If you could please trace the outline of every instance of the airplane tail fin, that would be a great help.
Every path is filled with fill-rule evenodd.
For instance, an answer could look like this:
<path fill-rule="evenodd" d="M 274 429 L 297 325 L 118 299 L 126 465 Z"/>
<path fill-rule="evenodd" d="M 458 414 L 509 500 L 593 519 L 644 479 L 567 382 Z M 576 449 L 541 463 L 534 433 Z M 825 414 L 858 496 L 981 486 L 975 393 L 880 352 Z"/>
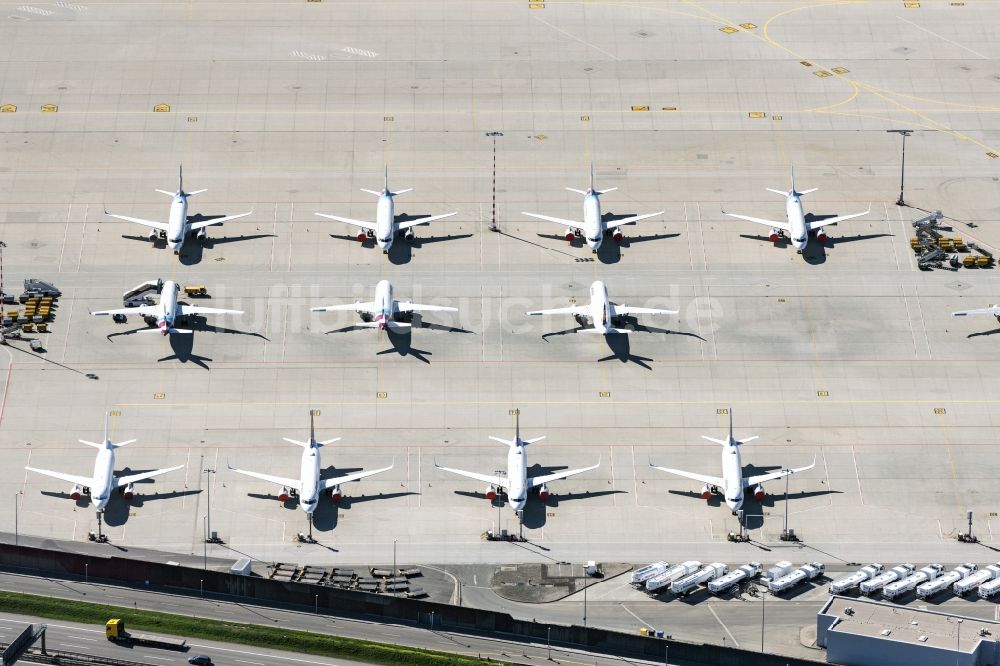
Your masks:
<path fill-rule="evenodd" d="M 310 410 L 310 435 L 309 439 L 311 443 L 316 441 L 315 436 L 315 431 L 314 422 L 315 412 L 312 410 Z"/>
<path fill-rule="evenodd" d="M 183 167 L 182 162 L 179 166 L 179 178 L 178 193 L 183 193 Z"/>
<path fill-rule="evenodd" d="M 388 163 L 384 164 L 384 184 L 383 191 L 385 192 L 389 192 L 388 183 L 388 169 L 387 164 Z"/>
<path fill-rule="evenodd" d="M 795 195 L 800 196 L 814 192 L 818 190 L 818 188 L 813 188 L 802 191 L 798 191 L 795 186 L 794 167 L 792 164 L 790 167 L 790 190 L 786 191 L 772 188 L 764 188 L 768 191 L 786 197 Z"/>
<path fill-rule="evenodd" d="M 734 433 L 733 424 L 733 412 L 732 408 L 728 408 L 729 420 L 728 439 L 722 440 L 702 435 L 702 439 L 716 443 L 722 446 L 727 446 L 731 445 L 735 446 L 739 446 L 754 440 L 758 438 L 758 436 L 753 436 L 747 437 L 741 440 L 736 440 L 733 434 Z"/>
<path fill-rule="evenodd" d="M 295 444 L 304 448 L 311 448 L 311 442 L 306 442 L 289 438 L 283 438 L 283 440 L 290 443 Z"/>

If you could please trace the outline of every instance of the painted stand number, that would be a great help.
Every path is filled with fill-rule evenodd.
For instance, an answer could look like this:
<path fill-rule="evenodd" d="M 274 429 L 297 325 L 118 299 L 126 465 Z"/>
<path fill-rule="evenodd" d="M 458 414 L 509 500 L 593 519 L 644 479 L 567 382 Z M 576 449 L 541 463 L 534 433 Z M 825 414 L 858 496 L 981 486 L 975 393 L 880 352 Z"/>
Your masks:
<path fill-rule="evenodd" d="M 717 414 L 721 415 L 725 415 L 729 414 L 729 409 L 727 408 L 721 408 L 717 409 Z"/>
<path fill-rule="evenodd" d="M 52 104 L 45 104 L 40 107 L 41 112 L 48 113 L 53 113 L 58 112 L 58 105 Z"/>
<path fill-rule="evenodd" d="M 154 395 L 154 399 L 158 400 L 162 400 L 166 398 L 164 393 L 155 393 Z"/>
<path fill-rule="evenodd" d="M 508 413 L 510 414 L 508 415 L 515 415 L 519 414 L 519 410 L 517 409 L 510 409 Z"/>
<path fill-rule="evenodd" d="M 387 392 L 378 392 L 377 394 L 377 398 L 382 399 L 387 398 Z"/>
<path fill-rule="evenodd" d="M 817 392 L 817 396 L 820 397 L 827 397 L 829 396 L 829 392 L 825 390 L 818 390 Z"/>
<path fill-rule="evenodd" d="M 109 412 L 110 416 L 116 417 L 120 417 L 122 413 L 122 412 L 118 410 L 114 410 L 114 411 Z"/>
<path fill-rule="evenodd" d="M 934 414 L 941 415 L 943 415 L 947 413 L 945 408 L 934 408 Z"/>
<path fill-rule="evenodd" d="M 317 417 L 321 416 L 321 410 L 315 409 L 317 410 L 311 410 L 310 412 L 312 416 Z"/>
<path fill-rule="evenodd" d="M 5 104 L 0 107 L 0 113 L 15 113 L 17 109 L 16 105 L 10 104 Z"/>
<path fill-rule="evenodd" d="M 154 106 L 152 111 L 161 113 L 170 112 L 171 108 L 169 104 L 162 104 L 162 103 Z"/>
<path fill-rule="evenodd" d="M 608 398 L 612 395 L 610 391 L 602 391 L 600 392 L 599 393 L 599 397 L 604 398 Z"/>

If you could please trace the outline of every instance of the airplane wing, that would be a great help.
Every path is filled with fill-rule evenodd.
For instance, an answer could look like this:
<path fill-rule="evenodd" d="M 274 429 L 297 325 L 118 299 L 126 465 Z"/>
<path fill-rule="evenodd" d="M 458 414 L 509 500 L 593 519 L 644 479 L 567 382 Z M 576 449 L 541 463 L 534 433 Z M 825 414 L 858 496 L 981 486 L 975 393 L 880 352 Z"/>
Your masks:
<path fill-rule="evenodd" d="M 231 471 L 262 480 L 285 487 L 301 490 L 301 481 L 298 479 L 293 479 L 276 476 L 245 470 L 238 469 L 229 465 Z"/>
<path fill-rule="evenodd" d="M 401 222 L 397 225 L 398 230 L 404 230 L 417 225 L 426 224 L 433 221 L 453 216 L 457 214 L 457 212 L 452 213 L 429 216 L 412 220 Z"/>
<path fill-rule="evenodd" d="M 600 461 L 597 465 L 573 470 L 565 470 L 546 475 L 535 477 L 528 478 L 528 484 L 529 488 L 533 488 L 554 481 L 562 479 L 596 469 L 600 466 Z"/>
<path fill-rule="evenodd" d="M 996 306 L 992 306 L 987 308 L 976 309 L 952 312 L 952 317 L 981 316 L 993 316 L 1000 315 L 1000 307 Z"/>
<path fill-rule="evenodd" d="M 660 211 L 655 213 L 646 214 L 615 220 L 607 222 L 604 226 L 608 229 L 613 229 L 620 226 L 634 223 L 641 220 L 661 215 L 666 211 Z"/>
<path fill-rule="evenodd" d="M 115 487 L 120 487 L 160 475 L 183 468 L 185 466 L 183 465 L 136 474 L 115 478 Z"/>
<path fill-rule="evenodd" d="M 500 487 L 507 488 L 509 484 L 508 479 L 499 476 L 483 474 L 457 469 L 440 466 L 435 463 L 435 467 L 442 470 L 453 473 Z"/>
<path fill-rule="evenodd" d="M 552 222 L 575 228 L 579 228 L 582 224 L 577 221 L 564 219 L 555 217 L 532 213 L 522 211 L 522 214 L 528 216 L 543 220 Z"/>
<path fill-rule="evenodd" d="M 568 307 L 526 312 L 526 314 L 532 316 L 543 315 L 566 314 L 581 314 L 585 315 L 590 313 L 590 309 L 589 306 L 570 306 Z"/>
<path fill-rule="evenodd" d="M 96 316 L 102 316 L 120 314 L 155 315 L 161 314 L 161 308 L 157 305 L 145 305 L 136 307 L 91 312 L 90 314 Z"/>
<path fill-rule="evenodd" d="M 337 485 L 354 481 L 370 476 L 384 472 L 392 469 L 393 465 L 387 467 L 375 470 L 363 471 L 320 481 L 321 490 L 327 490 Z"/>
<path fill-rule="evenodd" d="M 189 228 L 192 232 L 209 226 L 219 224 L 251 215 L 253 211 L 249 211 L 249 212 L 217 218 L 191 223 Z"/>
<path fill-rule="evenodd" d="M 778 470 L 760 475 L 744 478 L 744 485 L 748 487 L 785 477 L 795 473 L 808 470 L 815 467 L 815 457 L 813 463 L 805 467 Z"/>
<path fill-rule="evenodd" d="M 406 302 L 397 302 L 396 308 L 400 312 L 410 312 L 433 311 L 457 311 L 457 308 L 444 306 L 429 305 Z"/>
<path fill-rule="evenodd" d="M 376 224 L 372 222 L 363 221 L 349 218 L 341 217 L 333 215 L 320 213 L 314 213 L 318 216 L 353 225 L 373 232 L 377 230 Z"/>
<path fill-rule="evenodd" d="M 834 217 L 807 223 L 807 226 L 810 231 L 818 229 L 824 226 L 866 215 L 870 213 L 870 206 L 869 209 L 860 213 Z"/>
<path fill-rule="evenodd" d="M 649 308 L 627 306 L 625 305 L 614 305 L 613 303 L 612 308 L 615 315 L 651 314 L 677 314 L 679 311 L 672 310 Z"/>
<path fill-rule="evenodd" d="M 31 471 L 45 475 L 77 485 L 88 487 L 93 486 L 93 478 L 77 476 L 49 470 L 40 469 L 31 467 L 25 467 L 25 469 Z"/>
<path fill-rule="evenodd" d="M 105 214 L 111 217 L 156 229 L 164 232 L 168 231 L 168 224 L 160 222 L 109 213 L 105 210 Z"/>
<path fill-rule="evenodd" d="M 179 305 L 180 313 L 181 315 L 204 314 L 232 314 L 234 315 L 243 314 L 243 311 L 207 307 L 191 305 Z"/>
<path fill-rule="evenodd" d="M 357 303 L 317 307 L 310 310 L 314 312 L 347 311 L 366 312 L 372 312 L 375 306 L 374 302 L 355 302 Z"/>
<path fill-rule="evenodd" d="M 661 471 L 680 476 L 706 484 L 720 487 L 725 485 L 724 479 L 705 475 L 652 465 L 650 466 Z"/>
<path fill-rule="evenodd" d="M 760 224 L 785 231 L 789 233 L 791 232 L 790 224 L 786 221 L 782 222 L 742 215 L 729 213 L 723 213 L 726 215 L 735 218 Z"/>

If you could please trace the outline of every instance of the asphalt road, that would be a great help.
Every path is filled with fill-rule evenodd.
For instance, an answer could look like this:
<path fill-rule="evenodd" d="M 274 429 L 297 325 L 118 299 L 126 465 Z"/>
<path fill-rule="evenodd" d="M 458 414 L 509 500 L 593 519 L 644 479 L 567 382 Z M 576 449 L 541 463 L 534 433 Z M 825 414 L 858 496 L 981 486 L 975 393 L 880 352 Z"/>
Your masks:
<path fill-rule="evenodd" d="M 434 630 L 427 627 L 380 623 L 275 609 L 217 600 L 186 597 L 113 586 L 97 582 L 83 583 L 2 573 L 0 577 L 0 590 L 20 592 L 180 614 L 209 617 L 228 621 L 287 626 L 302 630 L 470 655 L 479 655 L 496 660 L 532 661 L 547 658 L 549 654 L 544 644 L 529 645 L 485 637 L 475 637 Z M 42 621 L 49 625 L 48 644 L 53 649 L 88 653 L 160 664 L 183 664 L 188 655 L 207 653 L 219 664 L 249 665 L 264 664 L 331 664 L 349 666 L 358 662 L 286 653 L 241 645 L 199 640 L 191 641 L 192 649 L 184 656 L 161 650 L 129 649 L 109 643 L 103 638 L 104 628 L 61 621 L 54 622 L 0 613 L 0 641 L 8 642 L 22 630 L 25 623 Z M 584 652 L 552 647 L 551 658 L 558 663 L 576 666 L 606 666 L 651 663 L 589 654 Z"/>

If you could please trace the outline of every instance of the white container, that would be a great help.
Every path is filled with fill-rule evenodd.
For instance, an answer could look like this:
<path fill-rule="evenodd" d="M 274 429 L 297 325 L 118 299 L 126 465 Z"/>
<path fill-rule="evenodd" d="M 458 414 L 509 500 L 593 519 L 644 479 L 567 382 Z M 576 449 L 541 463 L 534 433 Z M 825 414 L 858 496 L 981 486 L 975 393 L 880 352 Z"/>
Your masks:
<path fill-rule="evenodd" d="M 913 572 L 915 568 L 912 564 L 907 563 L 895 567 L 878 575 L 867 581 L 862 582 L 859 587 L 861 594 L 865 595 L 869 595 L 881 589 L 886 585 L 907 576 Z"/>
<path fill-rule="evenodd" d="M 761 565 L 757 562 L 750 562 L 714 580 L 708 582 L 707 586 L 710 593 L 715 594 L 723 593 L 741 582 L 759 574 L 761 570 Z"/>
<path fill-rule="evenodd" d="M 645 586 L 646 591 L 650 593 L 654 593 L 668 586 L 676 580 L 689 575 L 701 568 L 701 562 L 697 561 L 688 561 L 680 564 L 672 566 L 662 573 L 646 581 Z"/>
<path fill-rule="evenodd" d="M 831 583 L 829 590 L 831 594 L 841 594 L 856 587 L 864 581 L 869 580 L 879 574 L 883 571 L 883 566 L 879 563 L 874 563 L 860 569 L 859 571 L 839 579 Z"/>

